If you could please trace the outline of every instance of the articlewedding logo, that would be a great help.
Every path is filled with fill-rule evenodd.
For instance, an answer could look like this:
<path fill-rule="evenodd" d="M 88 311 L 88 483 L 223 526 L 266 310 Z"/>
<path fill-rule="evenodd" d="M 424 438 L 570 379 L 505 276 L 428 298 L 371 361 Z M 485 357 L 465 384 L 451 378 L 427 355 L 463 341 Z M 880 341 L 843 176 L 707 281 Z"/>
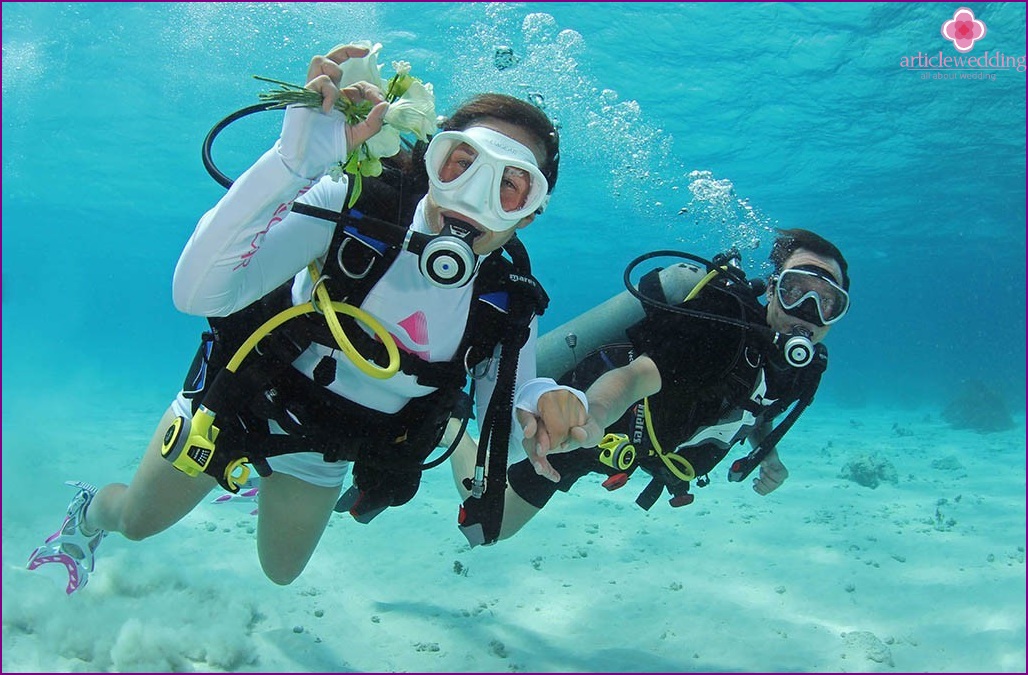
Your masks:
<path fill-rule="evenodd" d="M 973 11 L 966 7 L 960 7 L 955 12 L 952 19 L 946 21 L 942 24 L 941 33 L 946 39 L 952 41 L 958 52 L 966 53 L 972 50 L 976 41 L 986 36 L 986 26 L 984 22 L 975 18 Z"/>
<path fill-rule="evenodd" d="M 959 7 L 950 18 L 942 23 L 940 31 L 943 38 L 952 43 L 959 55 L 945 54 L 940 48 L 936 53 L 919 51 L 915 54 L 901 56 L 900 68 L 910 71 L 921 71 L 921 80 L 982 80 L 995 81 L 999 71 L 1012 71 L 1026 73 L 1026 56 L 1008 56 L 1000 50 L 986 51 L 978 55 L 969 55 L 976 43 L 986 37 L 987 31 L 985 22 L 975 17 L 974 13 L 969 7 Z"/>

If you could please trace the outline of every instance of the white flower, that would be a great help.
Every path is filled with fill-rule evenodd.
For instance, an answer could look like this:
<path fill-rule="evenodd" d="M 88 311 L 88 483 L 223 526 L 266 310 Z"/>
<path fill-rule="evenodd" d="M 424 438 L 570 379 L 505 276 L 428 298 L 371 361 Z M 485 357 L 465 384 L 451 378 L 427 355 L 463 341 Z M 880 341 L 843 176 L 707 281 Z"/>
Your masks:
<path fill-rule="evenodd" d="M 381 43 L 372 44 L 367 41 L 361 41 L 353 44 L 370 49 L 369 53 L 364 57 L 347 59 L 340 66 L 342 73 L 339 88 L 341 89 L 360 81 L 364 81 L 372 84 L 381 89 L 385 86 L 381 76 L 381 67 L 377 62 L 378 55 L 382 47 Z"/>
<path fill-rule="evenodd" d="M 415 79 L 402 98 L 390 104 L 389 109 L 384 118 L 385 123 L 398 128 L 402 131 L 413 133 L 418 139 L 424 141 L 436 128 L 434 97 L 431 85 L 427 86 Z"/>
<path fill-rule="evenodd" d="M 400 130 L 389 124 L 384 124 L 381 130 L 365 142 L 364 147 L 367 156 L 377 158 L 390 157 L 398 153 L 400 149 Z"/>
<path fill-rule="evenodd" d="M 338 182 L 342 180 L 346 175 L 345 167 L 342 162 L 337 162 L 330 167 L 328 174 L 332 179 L 333 181 Z"/>
<path fill-rule="evenodd" d="M 361 42 L 356 44 L 370 50 L 366 56 L 345 61 L 340 66 L 342 72 L 339 85 L 341 89 L 360 81 L 367 82 L 377 87 L 391 100 L 380 131 L 356 148 L 349 150 L 346 163 L 340 162 L 330 168 L 329 174 L 335 180 L 339 180 L 345 175 L 351 176 L 354 186 L 349 203 L 351 208 L 360 194 L 362 177 L 379 175 L 382 170 L 381 159 L 394 156 L 401 150 L 403 134 L 413 134 L 419 141 L 426 141 L 437 128 L 433 87 L 410 75 L 411 65 L 408 61 L 392 61 L 396 75 L 387 82 L 382 79 L 378 56 L 382 47 L 380 43 Z M 348 107 L 337 103 L 337 109 L 349 116 Z M 319 97 L 315 97 L 312 107 L 321 102 Z"/>

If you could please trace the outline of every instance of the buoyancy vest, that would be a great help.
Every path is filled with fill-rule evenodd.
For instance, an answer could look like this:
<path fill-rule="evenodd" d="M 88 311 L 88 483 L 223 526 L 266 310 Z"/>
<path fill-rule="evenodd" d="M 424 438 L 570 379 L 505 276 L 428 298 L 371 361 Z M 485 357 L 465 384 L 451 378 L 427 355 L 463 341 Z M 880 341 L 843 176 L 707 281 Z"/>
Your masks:
<path fill-rule="evenodd" d="M 515 237 L 503 247 L 510 259 L 497 250 L 482 260 L 472 283 L 472 302 L 460 346 L 451 362 L 430 363 L 401 350 L 400 369 L 436 391 L 413 399 L 394 415 L 361 406 L 326 389 L 334 376 L 335 366 L 315 369 L 313 381 L 290 365 L 312 343 L 335 344 L 323 320 L 314 314 L 295 318 L 275 329 L 241 368 L 230 396 L 230 410 L 219 410 L 218 451 L 246 457 L 260 470 L 267 470 L 267 457 L 299 451 L 321 451 L 327 461 L 352 460 L 361 513 L 376 513 L 386 506 L 404 504 L 418 490 L 423 462 L 440 441 L 450 416 L 471 414 L 464 387 L 476 368 L 499 351 L 516 362 L 518 352 L 528 339 L 531 318 L 544 312 L 549 298 L 533 276 L 524 246 Z M 362 194 L 353 207 L 334 212 L 294 203 L 295 211 L 332 220 L 337 224 L 322 276 L 331 297 L 358 307 L 399 254 L 401 238 L 428 186 L 422 162 L 416 160 L 404 170 L 388 166 L 379 179 L 364 178 Z M 265 320 L 291 305 L 291 281 L 246 308 L 227 317 L 212 319 L 183 388 L 192 400 L 194 413 L 204 400 L 212 381 L 242 342 Z M 513 373 L 507 382 L 498 382 L 489 406 L 507 409 L 490 416 L 499 428 L 494 435 L 496 444 L 509 442 Z M 362 356 L 383 365 L 386 349 L 353 321 L 340 316 L 345 332 Z M 274 420 L 287 434 L 271 434 L 267 421 Z M 229 490 L 221 476 L 213 474 Z"/>
<path fill-rule="evenodd" d="M 661 391 L 633 406 L 607 430 L 625 436 L 624 444 L 631 444 L 636 460 L 629 466 L 612 460 L 617 447 L 602 448 L 593 470 L 612 476 L 605 484 L 610 490 L 624 484 L 635 469 L 641 468 L 653 478 L 636 502 L 647 510 L 666 488 L 675 507 L 691 503 L 690 479 L 702 486 L 708 484 L 707 474 L 725 458 L 732 446 L 743 441 L 755 426 L 769 422 L 793 406 L 797 416 L 814 395 L 827 362 L 827 349 L 817 344 L 815 361 L 802 369 L 787 365 L 768 335 L 733 325 L 646 307 L 646 316 L 625 330 L 630 342 L 606 345 L 594 351 L 558 380 L 584 389 L 605 372 L 624 365 L 644 353 L 655 361 L 661 375 Z M 732 318 L 746 323 L 766 324 L 763 305 L 717 277 L 684 305 L 694 312 Z M 663 297 L 655 275 L 642 278 L 640 285 L 649 297 Z M 791 416 L 776 429 L 776 443 L 796 419 Z M 674 453 L 686 463 L 662 460 L 660 455 Z"/>

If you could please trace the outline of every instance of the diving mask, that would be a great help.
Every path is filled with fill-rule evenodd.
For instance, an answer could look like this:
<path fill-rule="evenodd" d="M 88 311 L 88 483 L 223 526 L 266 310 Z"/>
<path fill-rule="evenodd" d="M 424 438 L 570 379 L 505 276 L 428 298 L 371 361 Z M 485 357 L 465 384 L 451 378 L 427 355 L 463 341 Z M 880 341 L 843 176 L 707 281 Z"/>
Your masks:
<path fill-rule="evenodd" d="M 425 157 L 432 199 L 443 211 L 453 211 L 492 231 L 499 232 L 513 228 L 524 218 L 542 208 L 547 200 L 548 185 L 531 150 L 508 136 L 485 127 L 471 127 L 462 131 L 444 131 L 435 135 L 428 146 Z"/>
<path fill-rule="evenodd" d="M 789 314 L 817 326 L 831 325 L 841 319 L 849 310 L 849 296 L 846 290 L 836 283 L 824 269 L 810 264 L 784 270 L 775 279 L 775 292 L 783 310 Z"/>

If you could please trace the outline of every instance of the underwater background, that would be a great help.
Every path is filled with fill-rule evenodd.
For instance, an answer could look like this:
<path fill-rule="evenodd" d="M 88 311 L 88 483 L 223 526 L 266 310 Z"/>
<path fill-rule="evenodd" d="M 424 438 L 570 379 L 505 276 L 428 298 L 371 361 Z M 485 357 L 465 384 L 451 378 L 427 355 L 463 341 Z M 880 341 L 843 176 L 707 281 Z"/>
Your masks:
<path fill-rule="evenodd" d="M 198 218 L 223 192 L 200 165 L 200 144 L 212 125 L 268 88 L 254 74 L 299 82 L 310 57 L 341 41 L 366 38 L 384 43 L 382 63 L 403 58 L 436 89 L 438 113 L 446 114 L 469 94 L 488 89 L 538 97 L 562 126 L 561 180 L 545 218 L 524 233 L 536 270 L 555 299 L 541 326 L 552 328 L 622 289 L 620 274 L 631 257 L 656 248 L 675 248 L 709 257 L 733 244 L 742 248 L 749 272 L 762 273 L 774 226 L 812 228 L 837 243 L 852 265 L 853 310 L 828 339 L 833 363 L 820 395 L 853 402 L 946 400 L 961 379 L 982 379 L 997 389 L 1014 410 L 1023 409 L 1025 384 L 1025 72 L 991 72 L 995 80 L 929 80 L 900 66 L 902 57 L 954 49 L 938 32 L 954 5 L 892 4 L 429 4 L 383 3 L 247 4 L 3 3 L 3 325 L 5 386 L 29 395 L 84 379 L 87 388 L 113 380 L 164 399 L 176 388 L 203 321 L 176 313 L 168 292 L 175 261 Z M 235 176 L 276 137 L 280 114 L 268 113 L 236 124 L 217 139 L 215 161 Z M 1025 54 L 1024 7 L 1017 3 L 970 4 L 990 28 L 983 49 L 1017 57 Z M 515 68 L 496 69 L 494 47 L 509 45 L 520 59 Z"/>
<path fill-rule="evenodd" d="M 2 207 L 3 511 L 5 568 L 22 564 L 34 544 L 8 538 L 18 527 L 52 527 L 68 496 L 62 479 L 128 479 L 155 422 L 180 385 L 206 322 L 174 310 L 169 289 L 176 260 L 199 217 L 224 194 L 201 166 L 200 145 L 211 126 L 267 89 L 253 74 L 302 84 L 309 59 L 338 43 L 362 39 L 384 43 L 381 61 L 410 60 L 414 74 L 434 85 L 440 115 L 476 92 L 494 90 L 533 99 L 561 126 L 560 180 L 547 212 L 521 235 L 552 301 L 540 325 L 544 333 L 623 289 L 621 274 L 631 258 L 653 249 L 676 249 L 708 257 L 736 245 L 748 272 L 763 275 L 775 228 L 810 228 L 836 243 L 850 262 L 852 310 L 826 339 L 832 360 L 813 409 L 832 410 L 850 427 L 865 414 L 909 410 L 938 415 L 956 401 L 972 420 L 998 413 L 1017 424 L 1010 460 L 1022 478 L 1009 498 L 1020 507 L 1021 596 L 1024 584 L 1025 236 L 1025 4 L 1017 3 L 21 3 L 2 5 L 3 203 Z M 958 55 L 939 29 L 959 6 L 968 6 L 989 30 L 969 55 L 1000 53 L 1016 67 L 940 70 L 906 68 L 917 55 Z M 235 177 L 277 138 L 281 113 L 265 113 L 236 122 L 217 139 L 213 157 L 221 170 Z M 119 475 L 70 475 L 102 457 Z M 497 63 L 499 47 L 513 49 L 515 64 Z M 973 467 L 974 442 L 956 451 Z M 1020 667 L 1024 665 L 1022 605 Z"/>

